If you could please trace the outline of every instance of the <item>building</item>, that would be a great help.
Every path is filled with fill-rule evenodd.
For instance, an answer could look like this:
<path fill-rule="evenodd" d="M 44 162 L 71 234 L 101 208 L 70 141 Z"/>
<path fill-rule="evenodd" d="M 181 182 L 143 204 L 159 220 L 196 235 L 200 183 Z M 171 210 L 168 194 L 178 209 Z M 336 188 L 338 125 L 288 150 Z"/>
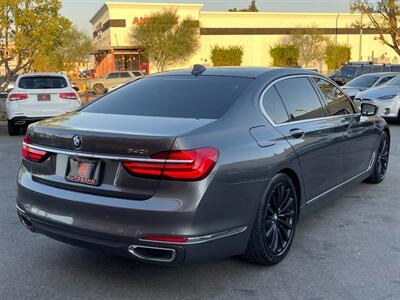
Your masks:
<path fill-rule="evenodd" d="M 97 47 L 96 58 L 96 66 L 97 76 L 101 76 L 108 72 L 116 70 L 145 70 L 150 73 L 156 71 L 153 65 L 147 61 L 142 52 L 140 45 L 135 45 L 130 38 L 131 29 L 137 24 L 145 21 L 147 17 L 156 11 L 172 8 L 177 10 L 178 16 L 183 17 L 189 16 L 200 23 L 200 49 L 184 64 L 173 66 L 172 68 L 187 68 L 196 63 L 210 65 L 210 48 L 214 45 L 226 46 L 231 45 L 240 45 L 244 48 L 243 66 L 267 66 L 271 64 L 271 58 L 268 53 L 269 47 L 277 43 L 284 37 L 302 28 L 309 26 L 317 26 L 320 33 L 325 35 L 335 42 L 349 44 L 352 48 L 352 60 L 371 60 L 397 63 L 397 56 L 395 52 L 377 39 L 377 33 L 375 29 L 364 29 L 361 36 L 360 30 L 353 25 L 361 20 L 361 14 L 339 13 L 302 13 L 240 12 L 218 12 L 202 11 L 203 4 L 138 3 L 106 2 L 90 21 L 93 27 L 93 38 Z M 313 66 L 324 70 L 322 61 L 320 66 Z"/>

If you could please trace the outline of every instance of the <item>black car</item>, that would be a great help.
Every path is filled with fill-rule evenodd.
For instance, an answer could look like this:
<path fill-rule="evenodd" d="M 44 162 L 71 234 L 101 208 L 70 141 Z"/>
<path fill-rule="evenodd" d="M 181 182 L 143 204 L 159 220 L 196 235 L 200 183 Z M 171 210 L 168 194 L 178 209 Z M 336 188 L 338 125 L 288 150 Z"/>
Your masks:
<path fill-rule="evenodd" d="M 209 68 L 196 65 L 193 70 L 176 71 L 157 74 L 134 81 L 108 94 L 78 111 L 30 125 L 23 144 L 23 159 L 18 175 L 17 209 L 20 220 L 30 230 L 70 244 L 109 251 L 143 261 L 176 264 L 240 255 L 254 263 L 270 265 L 280 262 L 289 251 L 299 218 L 317 204 L 362 181 L 378 183 L 384 179 L 389 159 L 390 133 L 386 122 L 376 114 L 376 106 L 364 103 L 360 112 L 338 87 L 328 79 L 314 72 L 297 68 L 280 69 L 264 68 Z"/>
<path fill-rule="evenodd" d="M 338 70 L 327 76 L 331 79 L 340 85 L 344 85 L 352 80 L 357 77 L 364 74 L 386 72 L 400 72 L 400 65 L 373 64 L 372 62 L 351 62 L 345 64 Z"/>

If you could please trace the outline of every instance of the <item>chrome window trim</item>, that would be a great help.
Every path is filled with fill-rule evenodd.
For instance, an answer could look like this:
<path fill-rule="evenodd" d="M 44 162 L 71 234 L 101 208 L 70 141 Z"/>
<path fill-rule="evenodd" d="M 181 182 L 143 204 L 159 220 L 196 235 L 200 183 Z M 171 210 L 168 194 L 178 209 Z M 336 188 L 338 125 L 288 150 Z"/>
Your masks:
<path fill-rule="evenodd" d="M 352 114 L 343 115 L 335 116 L 329 116 L 317 118 L 308 119 L 276 124 L 268 114 L 265 110 L 263 104 L 263 100 L 265 95 L 271 87 L 272 87 L 277 83 L 284 80 L 294 78 L 319 78 L 328 82 L 332 84 L 342 92 L 350 102 L 355 110 L 355 106 L 339 86 L 332 81 L 322 76 L 314 74 L 302 74 L 300 75 L 291 75 L 283 77 L 276 79 L 267 85 L 264 89 L 259 98 L 259 106 L 263 114 L 266 118 L 271 124 L 271 125 L 275 127 L 279 127 L 288 125 L 304 123 L 305 122 L 310 122 L 337 118 L 350 117 L 356 117 L 361 116 L 359 112 Z M 316 90 L 315 92 L 319 98 L 319 94 Z M 325 100 L 323 99 L 323 100 L 325 104 Z"/>
<path fill-rule="evenodd" d="M 175 160 L 155 159 L 138 157 L 124 156 L 120 156 L 101 154 L 82 152 L 77 151 L 63 150 L 55 148 L 48 147 L 29 144 L 23 143 L 23 145 L 27 146 L 33 149 L 59 154 L 70 156 L 75 156 L 87 158 L 102 159 L 108 160 L 127 161 L 137 162 L 156 163 L 170 163 L 174 164 L 191 163 L 194 161 L 192 160 Z"/>

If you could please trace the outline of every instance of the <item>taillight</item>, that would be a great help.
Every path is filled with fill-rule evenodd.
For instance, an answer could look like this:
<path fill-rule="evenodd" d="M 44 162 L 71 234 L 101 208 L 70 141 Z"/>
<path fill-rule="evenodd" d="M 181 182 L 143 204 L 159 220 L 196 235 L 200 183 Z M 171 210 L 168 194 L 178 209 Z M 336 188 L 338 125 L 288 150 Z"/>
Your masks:
<path fill-rule="evenodd" d="M 17 101 L 24 100 L 28 99 L 28 94 L 16 93 L 12 94 L 10 94 L 8 100 L 11 101 Z"/>
<path fill-rule="evenodd" d="M 25 136 L 23 140 L 22 156 L 27 159 L 36 162 L 41 162 L 45 161 L 48 157 L 49 156 L 48 152 L 41 150 L 35 149 L 31 147 L 32 143 L 30 139 L 26 136 Z"/>
<path fill-rule="evenodd" d="M 199 148 L 201 149 L 173 151 L 162 152 L 151 156 L 149 162 L 123 162 L 123 166 L 132 174 L 142 176 L 151 176 L 160 177 L 173 180 L 186 180 L 191 181 L 196 180 L 200 180 L 208 176 L 217 161 L 219 154 L 217 150 L 213 148 Z"/>
<path fill-rule="evenodd" d="M 78 95 L 75 93 L 60 93 L 59 97 L 63 99 L 74 100 L 78 99 Z"/>

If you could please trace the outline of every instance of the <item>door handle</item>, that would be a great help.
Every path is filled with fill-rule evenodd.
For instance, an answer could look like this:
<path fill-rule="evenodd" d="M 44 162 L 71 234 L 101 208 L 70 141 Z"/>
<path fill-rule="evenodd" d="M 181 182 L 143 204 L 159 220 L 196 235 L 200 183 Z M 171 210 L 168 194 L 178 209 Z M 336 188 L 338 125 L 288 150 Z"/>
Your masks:
<path fill-rule="evenodd" d="M 292 129 L 289 131 L 292 137 L 298 139 L 302 138 L 304 135 L 305 134 L 303 130 L 296 128 L 294 129 Z"/>
<path fill-rule="evenodd" d="M 345 129 L 349 128 L 351 123 L 349 122 L 351 121 L 346 120 L 342 120 L 342 125 Z"/>

